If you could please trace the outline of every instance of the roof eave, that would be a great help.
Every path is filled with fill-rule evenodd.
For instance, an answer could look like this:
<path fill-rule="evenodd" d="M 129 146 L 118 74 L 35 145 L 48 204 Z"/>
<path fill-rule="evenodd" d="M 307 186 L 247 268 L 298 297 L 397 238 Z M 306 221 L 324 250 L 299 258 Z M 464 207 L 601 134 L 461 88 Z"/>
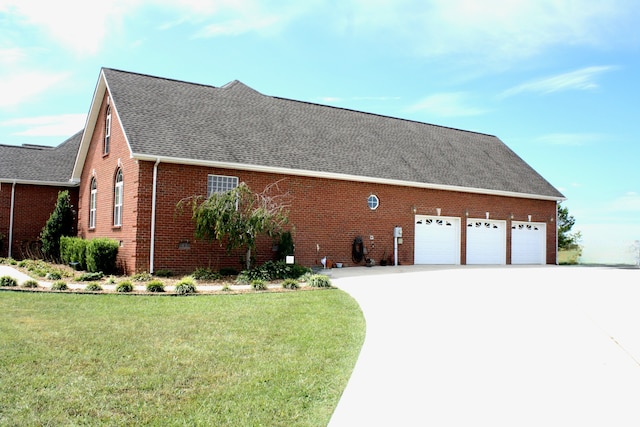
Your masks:
<path fill-rule="evenodd" d="M 419 188 L 499 196 L 552 201 L 563 201 L 567 198 L 555 196 L 514 192 L 468 187 L 427 183 L 411 181 L 398 180 L 364 176 L 307 170 L 282 168 L 248 164 L 199 160 L 195 159 L 168 157 L 170 156 L 156 156 L 148 154 L 132 153 L 131 158 L 139 160 L 166 163 L 233 169 L 300 176 L 332 179 L 348 181 L 372 183 L 399 186 Z"/>
<path fill-rule="evenodd" d="M 36 185 L 46 186 L 65 187 L 69 187 L 71 188 L 79 186 L 79 182 L 69 181 L 42 181 L 38 180 L 16 179 L 0 178 L 0 183 L 9 184 Z"/>

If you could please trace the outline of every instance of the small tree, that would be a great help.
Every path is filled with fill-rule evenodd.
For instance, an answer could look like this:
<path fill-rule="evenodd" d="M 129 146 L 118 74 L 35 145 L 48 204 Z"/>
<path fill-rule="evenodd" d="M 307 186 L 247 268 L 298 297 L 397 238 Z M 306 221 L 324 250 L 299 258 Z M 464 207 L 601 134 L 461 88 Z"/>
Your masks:
<path fill-rule="evenodd" d="M 227 253 L 238 248 L 244 248 L 246 252 L 246 269 L 251 269 L 252 254 L 256 248 L 257 238 L 261 233 L 273 238 L 288 220 L 289 195 L 280 193 L 277 182 L 266 187 L 262 193 L 253 193 L 245 183 L 225 193 L 215 193 L 206 199 L 200 196 L 196 196 L 181 200 L 177 206 L 180 211 L 185 203 L 192 206 L 193 218 L 195 222 L 195 238 L 211 241 L 215 240 L 219 241 L 221 246 L 226 246 Z"/>
<path fill-rule="evenodd" d="M 47 259 L 58 261 L 60 258 L 60 238 L 63 236 L 69 236 L 74 234 L 74 215 L 69 192 L 66 190 L 58 193 L 57 203 L 52 213 L 46 223 L 42 231 L 40 236 L 42 244 L 42 252 Z"/>
<path fill-rule="evenodd" d="M 557 207 L 557 213 L 558 221 L 557 219 L 558 231 L 558 248 L 564 250 L 575 249 L 579 248 L 579 244 L 581 237 L 581 232 L 571 233 L 571 229 L 575 224 L 575 218 L 569 214 L 568 208 L 558 204 Z"/>

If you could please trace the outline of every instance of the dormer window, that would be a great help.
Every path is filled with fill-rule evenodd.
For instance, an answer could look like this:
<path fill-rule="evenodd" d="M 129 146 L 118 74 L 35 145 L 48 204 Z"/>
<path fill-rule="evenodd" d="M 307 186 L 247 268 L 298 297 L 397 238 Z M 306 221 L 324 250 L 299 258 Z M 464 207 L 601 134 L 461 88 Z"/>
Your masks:
<path fill-rule="evenodd" d="M 105 155 L 109 154 L 110 146 L 111 121 L 111 110 L 110 103 L 108 97 L 107 102 L 106 114 L 105 125 L 105 130 L 104 147 L 103 154 Z"/>

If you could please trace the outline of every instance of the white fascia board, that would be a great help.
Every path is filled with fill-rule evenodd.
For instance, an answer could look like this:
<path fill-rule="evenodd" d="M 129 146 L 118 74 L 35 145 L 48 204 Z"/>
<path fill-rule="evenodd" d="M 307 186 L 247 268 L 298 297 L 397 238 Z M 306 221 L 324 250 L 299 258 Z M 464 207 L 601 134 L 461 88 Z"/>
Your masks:
<path fill-rule="evenodd" d="M 74 166 L 71 180 L 79 182 L 81 177 L 84 165 L 91 140 L 94 133 L 103 97 L 106 92 L 110 92 L 103 69 L 101 70 L 99 79 L 94 92 L 89 113 L 87 116 L 87 120 L 78 152 Z M 116 115 L 123 132 L 130 154 L 131 152 L 131 147 L 122 121 L 118 113 L 115 102 L 111 97 L 110 102 L 112 110 Z"/>
<path fill-rule="evenodd" d="M 141 154 L 133 153 L 131 158 L 144 161 L 179 164 L 251 171 L 289 175 L 322 178 L 347 181 L 381 184 L 408 187 L 460 192 L 508 197 L 555 201 L 561 201 L 566 198 L 504 191 L 467 187 L 435 184 L 361 176 L 346 174 L 323 172 L 308 170 L 292 169 L 255 165 L 224 162 L 207 161 Z"/>
<path fill-rule="evenodd" d="M 65 182 L 45 181 L 29 180 L 19 180 L 21 179 L 14 180 L 4 179 L 0 179 L 0 183 L 12 184 L 33 185 L 47 186 L 64 187 L 70 187 L 70 188 L 78 186 L 78 183 L 73 182 L 69 181 Z"/>

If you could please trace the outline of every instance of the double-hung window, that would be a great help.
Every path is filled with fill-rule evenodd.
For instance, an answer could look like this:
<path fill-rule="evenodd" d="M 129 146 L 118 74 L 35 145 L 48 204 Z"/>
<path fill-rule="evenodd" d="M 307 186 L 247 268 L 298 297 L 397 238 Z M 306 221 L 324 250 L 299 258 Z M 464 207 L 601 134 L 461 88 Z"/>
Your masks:
<path fill-rule="evenodd" d="M 123 169 L 119 168 L 116 173 L 114 189 L 114 208 L 113 225 L 117 227 L 122 226 L 122 217 L 123 195 L 123 175 L 122 170 Z"/>
<path fill-rule="evenodd" d="M 111 111 L 111 107 L 108 103 L 106 110 L 105 129 L 105 133 L 103 150 L 103 154 L 105 155 L 109 154 L 110 146 L 111 120 L 112 122 Z"/>
<path fill-rule="evenodd" d="M 211 197 L 215 193 L 224 193 L 234 189 L 238 186 L 238 177 L 234 177 L 218 175 L 208 175 L 208 180 L 207 197 Z"/>
<path fill-rule="evenodd" d="M 89 221 L 89 229 L 95 229 L 96 225 L 97 203 L 97 183 L 95 178 L 92 178 L 91 182 L 90 193 L 90 198 Z"/>

